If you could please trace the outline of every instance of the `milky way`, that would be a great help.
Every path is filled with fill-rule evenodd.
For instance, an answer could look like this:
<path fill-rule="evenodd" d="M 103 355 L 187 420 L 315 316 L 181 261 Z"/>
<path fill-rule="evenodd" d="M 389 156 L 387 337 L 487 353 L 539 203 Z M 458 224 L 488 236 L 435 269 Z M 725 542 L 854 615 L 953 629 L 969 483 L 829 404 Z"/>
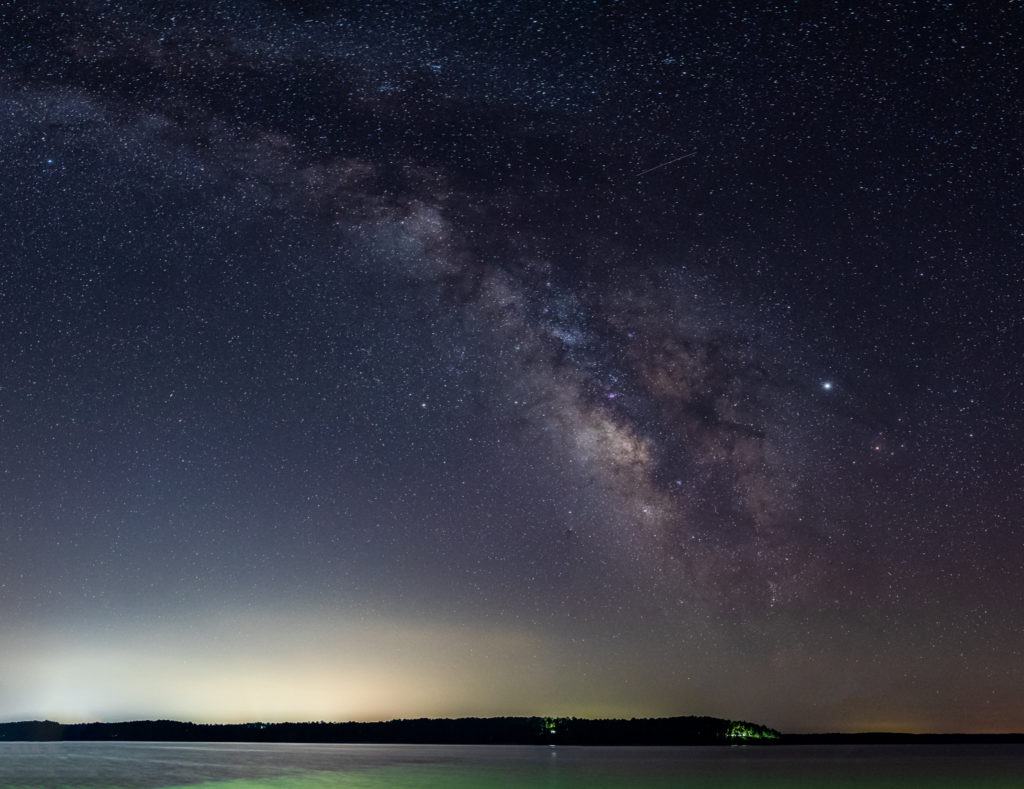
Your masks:
<path fill-rule="evenodd" d="M 982 14 L 940 3 L 847 10 L 833 3 L 698 4 L 628 11 L 611 4 L 406 4 L 347 12 L 322 4 L 216 4 L 202 12 L 172 3 L 150 12 L 90 0 L 3 12 L 2 145 L 5 249 L 0 286 L 0 613 L 4 634 L 0 718 L 336 719 L 459 714 L 709 714 L 761 720 L 781 728 L 1020 729 L 1020 535 L 1022 286 L 1019 75 L 1021 8 L 1005 3 Z"/>

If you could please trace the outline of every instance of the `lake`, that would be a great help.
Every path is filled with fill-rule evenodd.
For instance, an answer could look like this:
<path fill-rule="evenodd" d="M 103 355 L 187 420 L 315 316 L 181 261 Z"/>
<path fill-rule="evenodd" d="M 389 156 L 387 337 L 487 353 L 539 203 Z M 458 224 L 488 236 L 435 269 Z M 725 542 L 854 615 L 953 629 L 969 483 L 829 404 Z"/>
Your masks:
<path fill-rule="evenodd" d="M 202 787 L 206 789 L 460 789 L 535 788 L 552 789 L 715 789 L 821 787 L 843 789 L 847 787 L 945 789 L 957 787 L 1015 789 L 1024 786 L 1024 745 L 928 745 L 713 747 L 641 747 L 371 745 L 218 743 L 0 742 L 0 787 L 23 789 L 154 789 L 158 787 Z"/>

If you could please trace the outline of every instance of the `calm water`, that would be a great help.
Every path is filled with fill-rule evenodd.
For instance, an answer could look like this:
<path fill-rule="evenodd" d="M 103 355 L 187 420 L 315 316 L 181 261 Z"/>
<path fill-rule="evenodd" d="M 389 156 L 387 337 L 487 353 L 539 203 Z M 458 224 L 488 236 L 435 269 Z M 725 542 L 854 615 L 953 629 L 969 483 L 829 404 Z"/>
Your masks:
<path fill-rule="evenodd" d="M 272 745 L 237 743 L 0 743 L 0 787 L 23 789 L 196 787 L 208 789 L 328 789 L 494 789 L 501 787 L 560 789 L 708 789 L 752 787 L 822 787 L 921 788 L 1021 789 L 1024 785 L 1024 745 L 917 746 L 807 746 L 708 748 L 608 748 L 500 746 L 342 745 Z"/>

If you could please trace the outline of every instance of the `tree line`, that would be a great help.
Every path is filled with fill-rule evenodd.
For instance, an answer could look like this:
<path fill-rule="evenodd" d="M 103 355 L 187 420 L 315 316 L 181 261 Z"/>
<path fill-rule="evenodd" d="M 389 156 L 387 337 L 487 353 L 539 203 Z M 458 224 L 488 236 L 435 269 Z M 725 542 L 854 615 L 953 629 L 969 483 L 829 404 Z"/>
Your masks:
<path fill-rule="evenodd" d="M 402 719 L 378 722 L 306 722 L 223 724 L 201 724 L 168 720 L 64 724 L 51 721 L 31 721 L 0 723 L 0 741 L 162 741 L 356 743 L 616 745 L 706 745 L 777 741 L 780 733 L 759 724 L 708 717 L 687 716 L 667 718 L 601 719 L 517 717 L 438 719 Z"/>

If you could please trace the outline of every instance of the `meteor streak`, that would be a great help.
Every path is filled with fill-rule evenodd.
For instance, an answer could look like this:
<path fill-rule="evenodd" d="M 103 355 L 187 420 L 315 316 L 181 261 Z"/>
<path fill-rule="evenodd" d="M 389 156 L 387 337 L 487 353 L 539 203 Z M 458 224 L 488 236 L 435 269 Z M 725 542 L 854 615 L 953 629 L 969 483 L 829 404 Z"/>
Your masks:
<path fill-rule="evenodd" d="M 690 158 L 696 155 L 696 150 L 688 154 L 683 155 L 637 173 L 635 177 L 639 177 L 649 173 L 660 169 L 685 159 Z"/>

